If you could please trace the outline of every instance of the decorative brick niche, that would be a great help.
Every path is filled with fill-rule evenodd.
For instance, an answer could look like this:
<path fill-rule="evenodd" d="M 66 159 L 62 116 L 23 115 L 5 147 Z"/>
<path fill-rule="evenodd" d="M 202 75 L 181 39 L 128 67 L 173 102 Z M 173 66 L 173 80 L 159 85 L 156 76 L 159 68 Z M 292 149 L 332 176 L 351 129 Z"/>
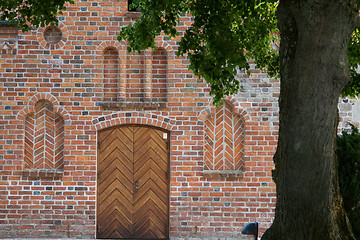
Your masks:
<path fill-rule="evenodd" d="M 45 28 L 39 28 L 37 34 L 37 38 L 41 46 L 46 49 L 51 49 L 51 50 L 63 48 L 68 38 L 68 34 L 66 26 L 61 22 L 60 21 L 58 26 L 48 26 Z"/>
<path fill-rule="evenodd" d="M 18 38 L 18 28 L 15 26 L 10 25 L 5 21 L 0 21 L 0 54 L 16 54 Z"/>
<path fill-rule="evenodd" d="M 225 102 L 221 107 L 217 107 L 214 113 L 207 116 L 204 126 L 205 127 L 204 146 L 204 159 L 205 163 L 204 170 L 205 174 L 238 174 L 244 172 L 244 158 L 245 122 L 242 116 L 235 114 L 231 103 Z"/>
<path fill-rule="evenodd" d="M 25 119 L 25 130 L 24 153 L 24 172 L 34 172 L 31 174 L 25 173 L 26 176 L 33 176 L 35 172 L 40 175 L 48 176 L 52 173 L 55 175 L 63 171 L 64 165 L 64 120 L 62 116 L 57 113 L 54 113 L 52 103 L 46 100 L 39 100 L 35 106 L 35 112 L 27 115 Z"/>

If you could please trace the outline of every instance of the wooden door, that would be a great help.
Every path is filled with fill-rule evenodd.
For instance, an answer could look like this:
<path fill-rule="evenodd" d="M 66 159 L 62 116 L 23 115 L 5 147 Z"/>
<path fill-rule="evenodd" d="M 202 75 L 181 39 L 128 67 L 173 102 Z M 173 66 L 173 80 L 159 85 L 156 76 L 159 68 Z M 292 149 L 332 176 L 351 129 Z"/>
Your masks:
<path fill-rule="evenodd" d="M 169 207 L 169 139 L 168 132 L 160 129 L 144 126 L 126 125 L 106 129 L 99 132 L 98 165 L 98 189 L 97 212 L 97 238 L 142 239 L 168 239 Z"/>

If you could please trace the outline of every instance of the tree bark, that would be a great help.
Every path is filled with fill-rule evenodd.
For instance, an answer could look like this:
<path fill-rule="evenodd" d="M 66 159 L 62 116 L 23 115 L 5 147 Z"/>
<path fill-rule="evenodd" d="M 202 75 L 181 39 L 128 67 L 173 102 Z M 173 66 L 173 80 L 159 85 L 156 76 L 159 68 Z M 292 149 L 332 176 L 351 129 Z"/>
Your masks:
<path fill-rule="evenodd" d="M 277 152 L 274 157 L 275 167 L 273 175 L 277 188 L 277 199 L 274 222 L 261 238 L 264 240 L 298 239 L 303 240 L 320 240 L 355 239 L 343 208 L 338 182 L 335 150 L 338 119 L 337 104 L 341 91 L 350 79 L 348 66 L 347 51 L 350 38 L 356 24 L 357 9 L 353 1 L 331 0 L 280 0 L 278 11 L 279 27 L 281 36 L 280 55 L 280 70 L 281 84 L 279 105 L 280 109 L 280 126 Z"/>

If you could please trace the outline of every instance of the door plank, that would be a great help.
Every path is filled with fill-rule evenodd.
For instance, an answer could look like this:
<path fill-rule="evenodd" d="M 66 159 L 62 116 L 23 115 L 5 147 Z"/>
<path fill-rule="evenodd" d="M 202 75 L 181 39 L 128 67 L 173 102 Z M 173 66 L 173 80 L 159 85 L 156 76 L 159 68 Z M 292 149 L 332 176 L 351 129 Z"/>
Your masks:
<path fill-rule="evenodd" d="M 99 176 L 99 183 L 102 184 L 111 181 L 110 179 L 111 179 L 113 175 L 116 175 L 118 179 L 122 182 L 124 182 L 125 187 L 127 187 L 130 191 L 132 184 L 133 180 L 133 176 L 130 171 L 131 170 L 127 169 L 121 161 L 117 159 L 116 159 L 110 163 L 108 167 L 107 166 L 104 170 L 100 170 L 101 172 Z M 115 168 L 110 166 L 110 164 L 116 166 Z"/>

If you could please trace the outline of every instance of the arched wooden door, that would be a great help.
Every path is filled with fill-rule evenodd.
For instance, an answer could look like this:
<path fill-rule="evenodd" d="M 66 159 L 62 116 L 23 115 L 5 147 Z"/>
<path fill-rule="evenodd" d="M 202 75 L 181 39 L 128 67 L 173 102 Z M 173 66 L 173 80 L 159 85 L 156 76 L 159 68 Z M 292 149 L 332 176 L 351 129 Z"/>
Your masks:
<path fill-rule="evenodd" d="M 122 125 L 99 131 L 98 138 L 98 157 L 97 212 L 97 238 L 124 239 L 168 239 L 169 215 L 169 131 L 147 126 L 133 125 Z"/>

